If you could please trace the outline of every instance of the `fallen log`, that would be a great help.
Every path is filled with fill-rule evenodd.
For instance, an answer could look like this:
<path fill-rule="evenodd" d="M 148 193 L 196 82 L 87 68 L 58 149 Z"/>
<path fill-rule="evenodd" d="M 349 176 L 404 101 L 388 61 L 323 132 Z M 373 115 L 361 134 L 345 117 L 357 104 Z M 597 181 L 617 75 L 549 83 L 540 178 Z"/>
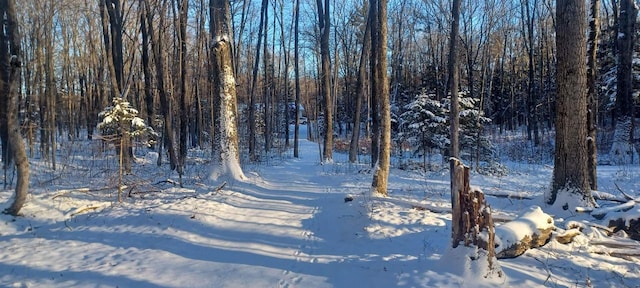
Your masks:
<path fill-rule="evenodd" d="M 543 212 L 541 208 L 537 206 L 533 206 L 528 210 L 514 220 L 501 225 L 495 228 L 496 234 L 496 255 L 497 259 L 512 258 L 522 255 L 528 249 L 540 247 L 549 242 L 552 232 L 555 228 L 553 218 L 549 215 Z"/>
<path fill-rule="evenodd" d="M 618 205 L 610 207 L 600 208 L 593 209 L 591 212 L 591 216 L 592 216 L 597 219 L 603 219 L 606 214 L 613 212 L 622 212 L 627 211 L 635 207 L 636 203 L 636 202 L 632 200 L 625 203 Z"/>
<path fill-rule="evenodd" d="M 614 233 L 622 230 L 632 239 L 640 241 L 640 209 L 636 209 L 634 212 L 624 217 L 609 219 L 608 223 L 608 227 L 612 228 Z"/>

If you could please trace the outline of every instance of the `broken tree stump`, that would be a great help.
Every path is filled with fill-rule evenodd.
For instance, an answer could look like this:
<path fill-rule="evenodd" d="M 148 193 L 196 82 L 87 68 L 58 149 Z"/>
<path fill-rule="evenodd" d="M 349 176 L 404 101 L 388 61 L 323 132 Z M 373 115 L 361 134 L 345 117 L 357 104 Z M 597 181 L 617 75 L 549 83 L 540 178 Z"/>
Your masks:
<path fill-rule="evenodd" d="M 475 252 L 475 256 L 471 256 L 471 261 L 477 265 L 488 267 L 488 274 L 483 276 L 493 278 L 502 278 L 504 274 L 497 261 L 495 250 L 495 230 L 490 208 L 487 204 L 483 192 L 477 188 L 472 189 L 470 186 L 470 168 L 455 158 L 450 159 L 452 215 L 452 248 L 456 249 L 462 242 L 465 247 L 471 247 Z M 486 264 L 481 263 L 480 259 L 486 259 Z"/>
<path fill-rule="evenodd" d="M 462 164 L 458 159 L 453 158 L 450 160 L 451 170 L 451 190 L 452 212 L 452 247 L 456 248 L 461 242 L 466 246 L 474 245 L 488 251 L 490 256 L 495 256 L 494 241 L 494 227 L 490 208 L 487 204 L 483 192 L 479 189 L 471 189 L 470 184 L 470 168 Z"/>

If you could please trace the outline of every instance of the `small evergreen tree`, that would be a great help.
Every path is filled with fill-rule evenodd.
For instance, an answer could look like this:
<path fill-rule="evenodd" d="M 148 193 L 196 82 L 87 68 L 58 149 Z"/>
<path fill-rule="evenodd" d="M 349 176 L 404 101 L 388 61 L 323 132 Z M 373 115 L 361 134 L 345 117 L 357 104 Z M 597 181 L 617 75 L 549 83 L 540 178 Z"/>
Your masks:
<path fill-rule="evenodd" d="M 400 139 L 407 141 L 416 149 L 413 155 L 423 152 L 426 156 L 434 149 L 438 150 L 446 156 L 447 149 L 450 144 L 449 133 L 449 110 L 450 100 L 445 98 L 438 102 L 435 94 L 421 93 L 413 101 L 404 107 L 406 111 L 400 115 Z M 492 121 L 489 118 L 482 116 L 477 109 L 478 99 L 467 97 L 465 92 L 460 92 L 459 96 L 460 114 L 460 140 L 461 158 L 480 157 L 480 161 L 492 161 L 495 154 L 495 147 L 483 133 L 484 126 Z"/>
<path fill-rule="evenodd" d="M 483 116 L 478 108 L 479 103 L 479 99 L 476 98 L 466 97 L 466 93 L 460 93 L 459 103 L 460 107 L 460 148 L 463 153 L 462 157 L 467 156 L 472 159 L 476 157 L 476 162 L 481 161 L 492 161 L 495 154 L 495 150 L 493 145 L 487 137 L 483 133 L 485 125 L 491 123 L 491 119 Z"/>
<path fill-rule="evenodd" d="M 101 120 L 97 127 L 100 132 L 104 141 L 115 144 L 116 150 L 119 156 L 119 170 L 118 201 L 121 202 L 122 182 L 123 168 L 130 173 L 131 157 L 125 157 L 125 153 L 129 153 L 133 139 L 141 140 L 142 143 L 149 145 L 153 144 L 157 135 L 153 129 L 145 123 L 142 118 L 137 117 L 138 111 L 130 105 L 130 103 L 119 97 L 112 98 L 112 106 L 108 106 L 98 115 Z"/>
<path fill-rule="evenodd" d="M 405 107 L 406 112 L 402 113 L 400 117 L 400 127 L 401 131 L 399 135 L 402 140 L 408 141 L 411 146 L 416 148 L 413 154 L 423 153 L 425 165 L 427 157 L 434 148 L 442 152 L 449 145 L 447 117 L 448 111 L 436 98 L 435 94 L 430 94 L 422 93 Z"/>

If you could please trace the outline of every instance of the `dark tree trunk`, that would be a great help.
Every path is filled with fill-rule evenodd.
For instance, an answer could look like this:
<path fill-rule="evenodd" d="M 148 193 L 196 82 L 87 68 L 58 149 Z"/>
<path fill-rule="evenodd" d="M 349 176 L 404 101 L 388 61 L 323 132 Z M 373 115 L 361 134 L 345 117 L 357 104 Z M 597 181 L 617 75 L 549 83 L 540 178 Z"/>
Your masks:
<path fill-rule="evenodd" d="M 557 80 L 556 121 L 556 140 L 553 177 L 551 191 L 547 201 L 550 205 L 555 203 L 566 209 L 578 206 L 593 206 L 594 202 L 589 185 L 587 145 L 587 118 L 586 35 L 586 3 L 581 0 L 558 0 L 556 13 L 557 25 L 556 41 L 557 49 Z M 564 195 L 575 195 L 574 199 L 581 199 L 581 203 L 556 203 L 559 193 L 567 193 Z M 559 199 L 568 199 L 571 197 L 562 197 Z"/>
<path fill-rule="evenodd" d="M 370 146 L 371 166 L 373 169 L 378 161 L 380 145 L 380 119 L 379 114 L 380 112 L 379 101 L 377 101 L 376 89 L 374 87 L 378 86 L 377 82 L 379 79 L 375 77 L 377 64 L 378 59 L 374 55 L 374 50 L 369 56 L 369 68 L 371 77 L 370 82 L 371 87 L 370 104 L 371 132 L 371 142 Z M 371 50 L 375 49 L 374 43 L 376 43 L 379 36 L 379 31 L 373 29 L 373 24 L 378 16 L 377 6 L 370 3 L 370 7 L 368 17 L 372 28 L 370 32 L 371 42 Z"/>
<path fill-rule="evenodd" d="M 299 150 L 300 112 L 300 95 L 301 91 L 300 82 L 300 70 L 299 63 L 300 59 L 299 55 L 299 51 L 300 15 L 299 17 L 300 9 L 300 0 L 295 0 L 295 23 L 294 46 L 294 52 L 295 88 L 295 117 L 294 140 L 294 157 L 299 158 Z"/>
<path fill-rule="evenodd" d="M 249 101 L 248 121 L 249 123 L 249 156 L 252 161 L 257 160 L 256 149 L 256 120 L 255 93 L 258 83 L 258 74 L 260 59 L 261 44 L 263 40 L 264 27 L 267 25 L 265 18 L 266 12 L 267 14 L 268 0 L 263 0 L 261 7 L 260 21 L 256 47 L 256 56 L 252 73 L 252 82 L 250 90 Z"/>
<path fill-rule="evenodd" d="M 450 114 L 450 142 L 449 157 L 459 158 L 459 97 L 458 88 L 459 74 L 457 62 L 457 53 L 459 30 L 460 4 L 460 0 L 453 0 L 452 5 L 452 23 L 450 35 L 450 39 L 448 64 L 449 78 L 448 76 L 449 92 L 451 93 Z"/>
<path fill-rule="evenodd" d="M 597 75 L 597 55 L 600 27 L 599 21 L 600 7 L 600 0 L 591 0 L 590 19 L 589 24 L 588 55 L 587 62 L 587 84 L 588 90 L 587 94 L 588 100 L 587 114 L 588 152 L 588 171 L 590 183 L 590 188 L 597 191 L 597 126 L 598 104 Z"/>
<path fill-rule="evenodd" d="M 155 128 L 154 125 L 154 104 L 152 90 L 152 78 L 149 55 L 149 49 L 150 45 L 149 40 L 149 34 L 148 29 L 149 27 L 146 22 L 147 20 L 146 9 L 142 8 L 144 9 L 140 9 L 140 29 L 142 37 L 142 55 L 141 59 L 142 65 L 142 71 L 144 75 L 144 88 L 146 108 L 147 121 L 148 125 Z M 140 0 L 141 6 L 144 5 L 144 1 Z"/>
<path fill-rule="evenodd" d="M 321 69 L 320 77 L 321 95 L 323 100 L 324 128 L 324 146 L 322 158 L 322 162 L 332 162 L 333 142 L 333 104 L 331 96 L 331 82 L 330 75 L 331 71 L 329 50 L 330 20 L 330 9 L 329 0 L 325 0 L 323 5 L 321 0 L 316 0 L 318 12 L 320 37 Z"/>
<path fill-rule="evenodd" d="M 154 18 L 151 12 L 151 7 L 148 0 L 144 0 L 147 17 L 148 31 L 151 41 L 154 45 L 153 50 L 157 76 L 156 85 L 159 95 L 160 105 L 161 111 L 164 117 L 163 134 L 169 155 L 170 167 L 171 170 L 176 169 L 177 163 L 177 159 L 173 127 L 173 120 L 171 108 L 169 101 L 171 101 L 166 92 L 165 87 L 165 81 L 164 58 L 162 54 L 162 41 L 159 40 L 160 35 L 155 35 L 152 23 Z M 164 15 L 160 15 L 158 23 L 159 30 L 158 34 L 162 34 L 165 19 Z M 161 11 L 165 11 L 167 3 L 167 1 L 163 0 Z M 158 165 L 162 164 L 159 160 Z"/>
<path fill-rule="evenodd" d="M 362 52 L 361 52 L 358 70 L 358 75 L 355 94 L 356 100 L 354 115 L 353 129 L 349 152 L 349 161 L 354 164 L 357 160 L 357 159 L 361 126 L 361 119 L 362 103 L 366 95 L 365 84 L 367 80 L 366 65 L 366 60 L 368 59 L 371 48 L 371 20 L 368 16 L 364 34 Z"/>
<path fill-rule="evenodd" d="M 187 34 L 186 29 L 188 18 L 188 0 L 175 0 L 178 6 L 179 22 L 177 34 L 178 36 L 179 44 L 178 48 L 180 72 L 180 108 L 179 127 L 178 162 L 177 171 L 181 180 L 185 169 L 187 154 L 187 141 L 189 122 L 192 117 L 190 117 L 190 98 L 187 89 L 188 77 L 187 60 Z M 181 185 L 182 187 L 182 181 L 180 181 Z"/>

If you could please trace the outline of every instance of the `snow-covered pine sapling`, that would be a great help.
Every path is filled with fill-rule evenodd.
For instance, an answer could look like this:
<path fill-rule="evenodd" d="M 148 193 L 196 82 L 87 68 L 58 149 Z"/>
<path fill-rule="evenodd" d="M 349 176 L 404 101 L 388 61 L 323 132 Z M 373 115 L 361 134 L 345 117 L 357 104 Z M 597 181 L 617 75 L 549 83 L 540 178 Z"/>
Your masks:
<path fill-rule="evenodd" d="M 112 98 L 112 105 L 107 107 L 98 115 L 101 120 L 97 127 L 101 134 L 103 141 L 114 143 L 117 152 L 119 156 L 119 172 L 118 195 L 118 202 L 121 202 L 123 168 L 128 173 L 131 169 L 131 160 L 129 152 L 131 148 L 131 144 L 133 140 L 137 140 L 146 145 L 153 144 L 158 134 L 149 126 L 145 122 L 142 118 L 137 117 L 139 112 L 127 101 L 119 97 Z"/>

